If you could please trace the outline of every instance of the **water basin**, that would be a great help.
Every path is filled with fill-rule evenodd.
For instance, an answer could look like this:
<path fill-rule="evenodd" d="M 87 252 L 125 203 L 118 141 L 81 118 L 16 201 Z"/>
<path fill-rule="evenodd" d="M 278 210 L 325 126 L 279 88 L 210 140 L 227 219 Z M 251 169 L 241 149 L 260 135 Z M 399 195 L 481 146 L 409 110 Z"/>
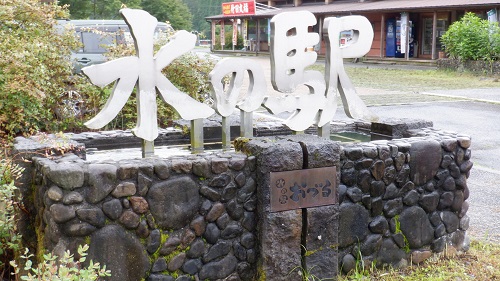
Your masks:
<path fill-rule="evenodd" d="M 335 141 L 346 142 L 367 142 L 371 141 L 371 135 L 358 132 L 347 131 L 349 132 L 341 132 L 333 133 L 330 135 L 330 139 Z"/>

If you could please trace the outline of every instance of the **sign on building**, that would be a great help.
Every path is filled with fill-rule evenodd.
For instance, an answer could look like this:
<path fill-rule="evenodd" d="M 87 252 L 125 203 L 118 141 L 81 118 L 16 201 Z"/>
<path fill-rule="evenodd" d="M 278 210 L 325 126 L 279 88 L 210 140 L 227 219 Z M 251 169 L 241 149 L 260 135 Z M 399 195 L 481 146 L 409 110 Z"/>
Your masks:
<path fill-rule="evenodd" d="M 247 19 L 243 19 L 242 22 L 242 35 L 245 48 L 246 47 L 250 46 L 248 39 L 248 21 Z"/>
<path fill-rule="evenodd" d="M 491 9 L 493 10 L 488 11 L 488 18 L 489 22 L 498 22 L 497 13 L 496 9 Z"/>
<path fill-rule="evenodd" d="M 233 16 L 250 15 L 254 15 L 256 9 L 255 5 L 255 1 L 240 1 L 238 2 L 230 2 L 222 3 L 222 12 L 224 16 Z"/>
<path fill-rule="evenodd" d="M 224 21 L 221 21 L 220 32 L 220 43 L 222 48 L 222 50 L 225 44 L 225 26 Z"/>
<path fill-rule="evenodd" d="M 401 20 L 400 39 L 401 53 L 404 54 L 406 53 L 407 45 L 407 31 L 408 17 L 408 13 L 401 13 Z"/>
<path fill-rule="evenodd" d="M 234 20 L 232 26 L 233 30 L 232 35 L 232 45 L 235 46 L 237 45 L 237 38 L 238 32 L 237 28 L 238 28 L 237 20 Z"/>

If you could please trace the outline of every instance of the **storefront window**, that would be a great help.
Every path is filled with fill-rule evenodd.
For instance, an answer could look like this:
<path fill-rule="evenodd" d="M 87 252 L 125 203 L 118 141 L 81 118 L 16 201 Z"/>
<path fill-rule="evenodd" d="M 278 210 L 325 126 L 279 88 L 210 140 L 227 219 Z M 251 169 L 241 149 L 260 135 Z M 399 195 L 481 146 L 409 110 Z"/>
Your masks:
<path fill-rule="evenodd" d="M 431 17 L 423 19 L 422 50 L 423 55 L 432 55 L 432 42 L 433 18 Z M 437 32 L 437 36 L 436 51 L 441 51 L 442 49 L 440 38 L 446 32 L 448 25 L 448 19 L 438 18 L 437 21 L 437 26 L 436 30 Z"/>
<path fill-rule="evenodd" d="M 256 22 L 253 20 L 248 20 L 248 40 L 256 40 L 257 35 L 256 28 Z"/>
<path fill-rule="evenodd" d="M 269 20 L 267 19 L 260 19 L 259 22 L 260 41 L 263 42 L 268 42 L 269 26 L 268 24 Z"/>

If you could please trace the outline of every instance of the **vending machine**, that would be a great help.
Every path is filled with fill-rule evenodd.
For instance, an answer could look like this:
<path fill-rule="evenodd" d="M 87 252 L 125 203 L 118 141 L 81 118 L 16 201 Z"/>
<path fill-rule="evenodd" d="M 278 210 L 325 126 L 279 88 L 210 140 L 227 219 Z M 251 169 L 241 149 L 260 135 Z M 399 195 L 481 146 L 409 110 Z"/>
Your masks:
<path fill-rule="evenodd" d="M 402 53 L 402 44 L 405 44 L 407 42 L 402 42 L 402 38 L 401 33 L 404 32 L 401 28 L 401 20 L 389 19 L 386 23 L 386 57 L 394 57 L 401 58 L 405 57 L 405 53 Z M 412 23 L 410 20 L 408 24 L 409 28 L 409 47 L 407 51 L 409 52 L 409 57 L 413 57 L 414 53 L 414 39 L 413 32 Z"/>
<path fill-rule="evenodd" d="M 396 20 L 394 19 L 388 19 L 386 25 L 386 57 L 395 57 L 396 53 Z"/>

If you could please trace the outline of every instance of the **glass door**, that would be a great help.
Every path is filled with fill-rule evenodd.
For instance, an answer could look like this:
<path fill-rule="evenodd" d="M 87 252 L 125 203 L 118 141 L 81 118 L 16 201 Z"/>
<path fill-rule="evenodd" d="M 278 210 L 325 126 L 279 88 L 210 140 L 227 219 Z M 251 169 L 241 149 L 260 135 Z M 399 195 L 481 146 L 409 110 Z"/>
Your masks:
<path fill-rule="evenodd" d="M 421 55 L 432 55 L 432 39 L 433 21 L 433 17 L 424 17 L 423 20 L 422 38 L 422 42 Z M 437 34 L 436 53 L 442 50 L 441 42 L 440 38 L 446 31 L 448 27 L 448 18 L 437 18 Z"/>

